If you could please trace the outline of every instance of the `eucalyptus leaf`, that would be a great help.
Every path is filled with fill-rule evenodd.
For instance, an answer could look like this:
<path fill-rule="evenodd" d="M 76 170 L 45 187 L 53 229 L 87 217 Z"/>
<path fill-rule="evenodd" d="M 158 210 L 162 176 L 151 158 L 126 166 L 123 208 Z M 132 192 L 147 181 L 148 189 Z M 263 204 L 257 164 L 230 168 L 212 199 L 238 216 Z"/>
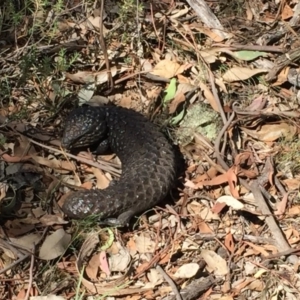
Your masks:
<path fill-rule="evenodd" d="M 171 119 L 170 123 L 171 125 L 175 125 L 179 123 L 183 118 L 185 113 L 185 109 L 183 109 L 180 113 Z"/>
<path fill-rule="evenodd" d="M 240 51 L 234 52 L 235 57 L 242 60 L 246 61 L 250 61 L 262 56 L 264 57 L 268 55 L 267 54 L 266 52 L 255 51 L 251 51 L 244 50 Z"/>
<path fill-rule="evenodd" d="M 163 100 L 163 103 L 166 104 L 172 100 L 173 99 L 174 99 L 176 92 L 176 82 L 177 84 L 176 78 L 172 78 L 169 84 L 169 85 L 165 91 L 166 93 Z"/>

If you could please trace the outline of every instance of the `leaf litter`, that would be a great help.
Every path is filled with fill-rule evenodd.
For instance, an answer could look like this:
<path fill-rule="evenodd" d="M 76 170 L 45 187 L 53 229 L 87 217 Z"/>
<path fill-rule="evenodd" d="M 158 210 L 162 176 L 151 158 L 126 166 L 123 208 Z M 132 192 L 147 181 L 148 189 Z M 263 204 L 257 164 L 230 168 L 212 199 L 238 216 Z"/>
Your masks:
<path fill-rule="evenodd" d="M 299 275 L 299 183 L 300 179 L 299 132 L 299 42 L 297 38 L 300 10 L 298 1 L 255 1 L 241 7 L 234 1 L 211 3 L 204 1 L 165 1 L 153 4 L 141 0 L 142 10 L 128 0 L 123 0 L 118 4 L 105 1 L 102 25 L 101 8 L 81 1 L 65 1 L 63 9 L 58 2 L 52 7 L 28 0 L 29 8 L 20 2 L 8 5 L 6 0 L 0 7 L 7 14 L 1 14 L 0 44 L 1 86 L 0 132 L 1 150 L 1 269 L 0 279 L 11 284 L 0 284 L 0 299 L 55 299 L 92 294 L 121 299 L 176 299 L 228 299 L 298 299 L 300 290 Z M 80 222 L 66 220 L 59 206 L 67 194 L 76 187 L 87 188 L 105 188 L 110 184 L 117 184 L 120 167 L 119 160 L 110 154 L 97 159 L 89 152 L 71 155 L 60 149 L 60 138 L 64 119 L 77 102 L 95 104 L 110 102 L 142 112 L 161 125 L 170 124 L 165 132 L 178 147 L 185 162 L 170 200 L 135 219 L 132 227 L 99 233 L 99 224 L 90 219 Z M 206 130 L 211 123 L 217 126 L 212 136 Z M 101 35 L 105 41 L 106 49 L 99 47 Z M 18 13 L 23 14 L 19 21 L 15 17 Z M 111 78 L 115 86 L 111 90 Z M 179 134 L 187 131 L 184 138 Z M 59 287 L 58 282 L 67 282 Z"/>

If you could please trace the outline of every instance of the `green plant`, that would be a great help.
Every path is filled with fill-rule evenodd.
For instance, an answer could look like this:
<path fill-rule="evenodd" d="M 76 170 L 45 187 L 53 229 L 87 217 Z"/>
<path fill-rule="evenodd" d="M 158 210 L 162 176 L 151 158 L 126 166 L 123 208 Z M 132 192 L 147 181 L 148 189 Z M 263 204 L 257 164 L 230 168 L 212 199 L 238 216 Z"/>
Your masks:
<path fill-rule="evenodd" d="M 66 50 L 67 49 L 63 48 L 59 51 L 56 63 L 56 70 L 60 72 L 64 72 L 66 71 L 78 60 L 79 54 L 78 52 L 74 52 L 69 58 L 66 56 Z"/>
<path fill-rule="evenodd" d="M 144 7 L 142 3 L 137 3 L 137 1 L 135 0 L 122 0 L 120 4 L 119 5 L 119 13 L 120 21 L 125 24 L 126 23 L 130 22 L 137 17 L 137 15 L 143 11 L 144 9 Z"/>

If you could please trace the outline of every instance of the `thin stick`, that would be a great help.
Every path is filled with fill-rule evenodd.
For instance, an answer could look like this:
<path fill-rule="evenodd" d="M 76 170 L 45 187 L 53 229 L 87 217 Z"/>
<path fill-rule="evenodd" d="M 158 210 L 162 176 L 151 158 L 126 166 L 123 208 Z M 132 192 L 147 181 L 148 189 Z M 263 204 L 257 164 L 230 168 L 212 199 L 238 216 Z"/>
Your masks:
<path fill-rule="evenodd" d="M 29 272 L 29 278 L 28 287 L 24 300 L 28 300 L 30 295 L 30 291 L 33 283 L 33 274 L 34 260 L 35 246 L 33 246 L 31 257 L 31 260 Z"/>
<path fill-rule="evenodd" d="M 164 278 L 168 283 L 170 286 L 173 292 L 176 296 L 176 299 L 178 300 L 182 300 L 182 298 L 179 292 L 177 287 L 173 281 L 162 268 L 159 264 L 158 266 L 157 264 L 156 269 Z"/>

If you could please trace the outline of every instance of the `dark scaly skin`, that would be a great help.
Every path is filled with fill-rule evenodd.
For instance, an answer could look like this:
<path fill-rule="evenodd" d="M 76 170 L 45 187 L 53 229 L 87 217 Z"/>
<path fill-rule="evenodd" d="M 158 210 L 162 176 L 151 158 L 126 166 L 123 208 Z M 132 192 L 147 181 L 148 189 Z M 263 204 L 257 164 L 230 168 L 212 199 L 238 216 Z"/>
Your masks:
<path fill-rule="evenodd" d="M 73 111 L 67 119 L 61 145 L 68 149 L 83 147 L 100 144 L 102 140 L 107 139 L 111 150 L 118 155 L 122 163 L 122 174 L 119 181 L 103 190 L 98 189 L 79 191 L 72 194 L 67 198 L 62 208 L 69 217 L 79 219 L 98 214 L 103 223 L 123 226 L 128 224 L 131 217 L 154 206 L 167 195 L 173 183 L 175 175 L 175 157 L 172 147 L 164 136 L 153 123 L 137 112 L 125 108 L 109 106 L 101 107 L 82 107 Z"/>

